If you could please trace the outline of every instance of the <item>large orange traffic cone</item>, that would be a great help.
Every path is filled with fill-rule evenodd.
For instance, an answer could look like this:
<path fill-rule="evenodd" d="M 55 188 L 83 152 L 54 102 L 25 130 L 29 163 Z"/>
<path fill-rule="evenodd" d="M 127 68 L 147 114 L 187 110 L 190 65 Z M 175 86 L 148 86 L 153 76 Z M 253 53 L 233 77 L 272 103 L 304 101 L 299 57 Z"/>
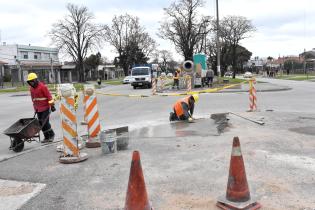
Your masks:
<path fill-rule="evenodd" d="M 238 137 L 234 137 L 230 163 L 229 175 L 228 179 L 226 195 L 218 198 L 217 206 L 223 209 L 228 210 L 253 210 L 258 209 L 262 206 L 251 198 L 247 180 L 246 175 L 245 168 L 241 151 L 240 142 Z"/>
<path fill-rule="evenodd" d="M 152 209 L 149 203 L 143 174 L 141 164 L 140 158 L 140 154 L 138 151 L 134 151 L 133 153 L 131 165 L 130 172 L 128 187 L 126 197 L 125 206 L 125 210 L 150 210 Z"/>

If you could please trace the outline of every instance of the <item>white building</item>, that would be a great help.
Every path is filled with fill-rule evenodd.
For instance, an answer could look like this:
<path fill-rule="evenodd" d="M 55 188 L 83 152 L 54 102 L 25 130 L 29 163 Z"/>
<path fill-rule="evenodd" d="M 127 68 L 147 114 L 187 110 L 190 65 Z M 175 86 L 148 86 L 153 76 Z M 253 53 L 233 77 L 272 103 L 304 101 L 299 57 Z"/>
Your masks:
<path fill-rule="evenodd" d="M 60 67 L 61 67 L 58 56 L 58 48 L 51 48 L 35 46 L 27 45 L 20 45 L 16 44 L 8 45 L 4 42 L 0 47 L 0 58 L 2 61 L 7 63 L 8 69 L 10 70 L 11 76 L 14 81 L 21 81 L 25 82 L 28 72 L 34 72 L 38 75 L 40 80 L 43 80 L 48 83 L 56 82 L 60 82 Z"/>

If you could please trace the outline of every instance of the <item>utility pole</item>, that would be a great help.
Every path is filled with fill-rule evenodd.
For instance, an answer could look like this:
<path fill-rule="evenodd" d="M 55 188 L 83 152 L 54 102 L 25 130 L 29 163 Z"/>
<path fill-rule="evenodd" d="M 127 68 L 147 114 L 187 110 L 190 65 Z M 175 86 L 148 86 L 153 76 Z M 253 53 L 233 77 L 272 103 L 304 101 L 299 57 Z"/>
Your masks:
<path fill-rule="evenodd" d="M 217 18 L 216 16 L 217 33 L 216 39 L 217 47 L 217 69 L 218 77 L 220 77 L 220 71 L 221 73 L 220 66 L 220 45 L 219 36 L 220 32 L 219 34 L 220 29 L 219 24 L 219 13 L 218 0 L 216 0 L 216 14 Z"/>
<path fill-rule="evenodd" d="M 49 74 L 49 83 L 53 83 L 54 78 L 53 80 L 54 77 L 53 74 L 54 74 L 53 67 L 53 60 L 54 59 L 50 58 L 51 68 L 51 70 Z"/>

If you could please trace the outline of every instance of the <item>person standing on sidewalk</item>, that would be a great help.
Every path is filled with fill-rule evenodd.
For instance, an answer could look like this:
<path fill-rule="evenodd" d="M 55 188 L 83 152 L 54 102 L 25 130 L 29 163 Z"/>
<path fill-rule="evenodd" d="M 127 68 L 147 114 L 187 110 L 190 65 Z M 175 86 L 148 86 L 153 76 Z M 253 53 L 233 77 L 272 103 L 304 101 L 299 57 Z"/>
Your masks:
<path fill-rule="evenodd" d="M 37 115 L 39 122 L 42 127 L 42 131 L 44 135 L 44 139 L 41 143 L 53 142 L 55 134 L 52 128 L 51 127 L 49 120 L 49 116 L 51 111 L 53 112 L 56 110 L 54 106 L 54 101 L 46 85 L 38 80 L 38 76 L 34 73 L 30 73 L 29 75 L 28 73 L 27 83 L 29 84 L 30 88 L 31 97 L 33 104 L 34 110 Z"/>
<path fill-rule="evenodd" d="M 212 69 L 208 69 L 206 73 L 207 83 L 209 88 L 211 85 L 211 88 L 213 83 L 214 71 Z"/>

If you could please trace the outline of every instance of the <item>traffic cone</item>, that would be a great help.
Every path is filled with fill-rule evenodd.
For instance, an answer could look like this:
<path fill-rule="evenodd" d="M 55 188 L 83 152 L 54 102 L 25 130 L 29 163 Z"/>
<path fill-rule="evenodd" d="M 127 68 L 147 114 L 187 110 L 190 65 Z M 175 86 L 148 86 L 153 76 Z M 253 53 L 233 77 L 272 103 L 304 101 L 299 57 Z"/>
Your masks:
<path fill-rule="evenodd" d="M 245 168 L 241 151 L 240 142 L 238 137 L 234 137 L 230 163 L 229 175 L 228 179 L 226 195 L 218 198 L 217 206 L 225 210 L 255 210 L 261 208 L 261 205 L 252 199 L 251 198 L 247 180 L 246 175 Z"/>
<path fill-rule="evenodd" d="M 149 210 L 153 209 L 150 205 L 148 199 L 147 191 L 146 190 L 144 178 L 142 170 L 140 158 L 140 154 L 138 151 L 134 151 L 133 153 L 130 171 L 129 181 L 127 191 L 125 205 L 125 210 Z"/>

